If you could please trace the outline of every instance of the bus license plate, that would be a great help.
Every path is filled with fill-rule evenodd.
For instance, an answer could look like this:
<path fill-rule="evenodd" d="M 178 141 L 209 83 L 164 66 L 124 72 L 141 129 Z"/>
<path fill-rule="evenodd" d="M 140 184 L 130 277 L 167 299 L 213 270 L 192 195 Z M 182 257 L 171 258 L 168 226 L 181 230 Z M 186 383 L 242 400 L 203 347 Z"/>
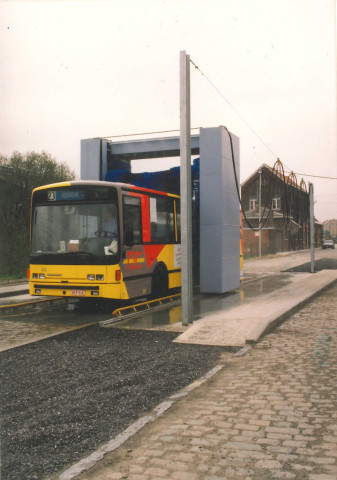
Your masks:
<path fill-rule="evenodd" d="M 85 291 L 83 290 L 71 290 L 71 295 L 76 296 L 85 296 Z"/>

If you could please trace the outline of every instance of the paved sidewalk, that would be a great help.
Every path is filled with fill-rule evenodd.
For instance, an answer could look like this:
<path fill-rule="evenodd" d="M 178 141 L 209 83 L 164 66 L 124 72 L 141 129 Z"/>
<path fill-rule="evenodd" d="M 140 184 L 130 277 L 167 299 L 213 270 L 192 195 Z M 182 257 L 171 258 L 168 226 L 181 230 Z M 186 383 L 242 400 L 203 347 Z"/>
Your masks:
<path fill-rule="evenodd" d="M 296 281 L 284 287 L 267 294 L 257 295 L 255 299 L 245 302 L 241 305 L 225 311 L 221 311 L 207 316 L 197 322 L 185 332 L 174 341 L 181 343 L 188 343 L 204 345 L 225 346 L 242 346 L 248 343 L 255 343 L 266 333 L 274 328 L 290 314 L 298 309 L 325 288 L 337 281 L 337 270 L 324 270 L 315 274 L 309 274 L 302 276 Z"/>
<path fill-rule="evenodd" d="M 162 479 L 185 480 L 265 480 L 284 479 L 307 480 L 337 480 L 337 284 L 323 293 L 285 322 L 242 356 L 225 355 L 217 373 L 209 380 L 187 396 L 178 400 L 154 422 L 147 425 L 118 449 L 106 454 L 102 460 L 89 470 L 77 476 L 77 480 L 157 480 Z M 69 471 L 56 478 L 72 478 Z"/>

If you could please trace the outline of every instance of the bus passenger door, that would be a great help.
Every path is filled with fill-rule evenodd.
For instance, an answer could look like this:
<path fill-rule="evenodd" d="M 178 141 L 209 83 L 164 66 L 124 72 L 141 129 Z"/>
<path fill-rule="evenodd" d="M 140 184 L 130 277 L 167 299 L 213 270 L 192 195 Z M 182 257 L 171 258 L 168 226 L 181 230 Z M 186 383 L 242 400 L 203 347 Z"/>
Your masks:
<path fill-rule="evenodd" d="M 142 195 L 136 194 L 123 195 L 123 253 L 121 263 L 121 269 L 123 273 L 123 278 L 129 298 L 150 294 L 151 282 L 148 276 L 147 267 L 145 257 L 143 241 L 142 220 Z"/>

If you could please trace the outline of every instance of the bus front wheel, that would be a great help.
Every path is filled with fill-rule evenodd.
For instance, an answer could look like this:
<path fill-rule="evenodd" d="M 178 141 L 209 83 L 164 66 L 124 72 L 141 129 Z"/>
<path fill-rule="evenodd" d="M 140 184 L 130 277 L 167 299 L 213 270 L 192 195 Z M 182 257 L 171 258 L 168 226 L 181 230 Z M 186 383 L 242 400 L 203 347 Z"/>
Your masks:
<path fill-rule="evenodd" d="M 152 298 L 159 298 L 164 297 L 168 295 L 168 274 L 165 264 L 161 263 L 156 266 L 152 277 L 152 281 L 151 294 Z"/>

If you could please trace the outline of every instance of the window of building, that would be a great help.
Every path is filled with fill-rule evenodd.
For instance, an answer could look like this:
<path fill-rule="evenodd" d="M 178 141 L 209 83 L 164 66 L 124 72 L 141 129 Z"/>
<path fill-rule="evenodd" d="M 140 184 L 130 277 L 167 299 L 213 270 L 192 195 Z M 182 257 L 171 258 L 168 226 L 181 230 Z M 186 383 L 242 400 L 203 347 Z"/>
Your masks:
<path fill-rule="evenodd" d="M 280 210 L 281 208 L 281 201 L 280 197 L 274 197 L 272 200 L 272 209 L 275 210 Z"/>
<path fill-rule="evenodd" d="M 249 199 L 249 210 L 254 210 L 256 209 L 258 205 L 257 198 L 256 196 L 250 196 Z"/>

